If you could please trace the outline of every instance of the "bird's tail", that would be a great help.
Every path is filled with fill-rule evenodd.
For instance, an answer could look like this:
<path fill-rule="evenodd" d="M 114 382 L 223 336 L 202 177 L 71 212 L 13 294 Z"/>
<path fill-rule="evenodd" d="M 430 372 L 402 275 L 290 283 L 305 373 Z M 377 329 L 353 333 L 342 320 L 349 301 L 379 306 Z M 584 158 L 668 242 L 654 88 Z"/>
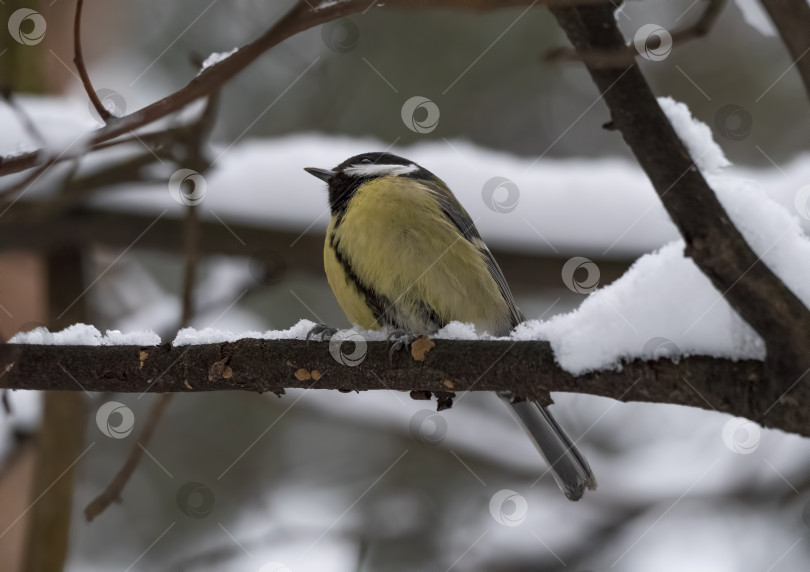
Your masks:
<path fill-rule="evenodd" d="M 546 408 L 536 402 L 528 401 L 512 402 L 508 396 L 502 395 L 502 399 L 510 405 L 523 423 L 524 427 L 534 441 L 538 449 L 548 464 L 556 482 L 569 500 L 575 501 L 580 499 L 586 489 L 596 490 L 597 483 L 588 463 L 565 432 Z"/>

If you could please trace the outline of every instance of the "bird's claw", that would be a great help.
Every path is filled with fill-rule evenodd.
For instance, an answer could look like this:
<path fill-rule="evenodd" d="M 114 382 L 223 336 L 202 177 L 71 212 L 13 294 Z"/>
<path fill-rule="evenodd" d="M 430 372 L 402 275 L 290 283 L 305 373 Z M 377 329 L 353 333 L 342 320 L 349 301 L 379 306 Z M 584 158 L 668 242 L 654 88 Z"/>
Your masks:
<path fill-rule="evenodd" d="M 392 342 L 389 352 L 389 360 L 392 361 L 394 353 L 406 349 L 417 339 L 418 335 L 399 329 L 393 331 L 388 335 L 387 339 Z"/>
<path fill-rule="evenodd" d="M 312 339 L 316 341 L 329 341 L 336 334 L 338 330 L 324 324 L 317 324 L 309 330 L 306 336 L 306 340 L 308 341 Z"/>

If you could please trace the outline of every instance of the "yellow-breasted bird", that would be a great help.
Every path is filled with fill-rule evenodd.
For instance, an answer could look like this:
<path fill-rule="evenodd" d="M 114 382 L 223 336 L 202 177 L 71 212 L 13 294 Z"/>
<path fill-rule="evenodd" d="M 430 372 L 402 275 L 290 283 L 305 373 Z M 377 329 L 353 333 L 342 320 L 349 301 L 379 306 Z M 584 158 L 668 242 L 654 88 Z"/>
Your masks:
<path fill-rule="evenodd" d="M 324 249 L 324 264 L 329 283 L 341 307 L 350 321 L 367 329 L 389 328 L 409 334 L 431 334 L 452 321 L 474 324 L 478 330 L 502 337 L 525 319 L 517 306 L 503 274 L 468 214 L 444 182 L 420 165 L 389 153 L 373 152 L 351 157 L 332 170 L 313 168 L 304 169 L 328 184 L 328 198 L 332 217 L 327 232 Z M 513 402 L 502 396 L 513 408 L 549 465 L 557 483 L 570 500 L 579 500 L 586 489 L 596 489 L 596 480 L 588 464 L 570 439 L 544 406 L 530 401 Z M 313 331 L 327 335 L 330 330 L 324 326 Z"/>

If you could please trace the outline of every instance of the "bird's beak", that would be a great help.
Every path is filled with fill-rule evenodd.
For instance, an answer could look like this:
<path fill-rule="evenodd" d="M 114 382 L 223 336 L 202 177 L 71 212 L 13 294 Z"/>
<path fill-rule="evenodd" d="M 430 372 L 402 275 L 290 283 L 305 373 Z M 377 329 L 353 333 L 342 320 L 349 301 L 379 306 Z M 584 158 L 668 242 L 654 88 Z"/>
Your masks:
<path fill-rule="evenodd" d="M 308 167 L 303 169 L 314 176 L 328 183 L 332 176 L 336 175 L 335 171 Z"/>

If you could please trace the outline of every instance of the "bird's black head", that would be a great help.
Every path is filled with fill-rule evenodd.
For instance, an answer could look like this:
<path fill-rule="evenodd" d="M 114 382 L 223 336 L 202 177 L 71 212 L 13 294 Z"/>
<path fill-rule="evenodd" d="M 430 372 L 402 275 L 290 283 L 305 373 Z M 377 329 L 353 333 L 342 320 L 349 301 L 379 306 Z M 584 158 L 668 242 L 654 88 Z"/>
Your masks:
<path fill-rule="evenodd" d="M 348 203 L 354 194 L 361 185 L 371 180 L 384 177 L 406 177 L 414 179 L 435 179 L 434 175 L 419 165 L 407 159 L 385 152 L 370 152 L 354 156 L 346 160 L 332 170 L 328 170 L 316 168 L 304 168 L 309 173 L 328 183 L 329 189 L 329 204 L 333 215 L 339 215 L 344 212 Z"/>

